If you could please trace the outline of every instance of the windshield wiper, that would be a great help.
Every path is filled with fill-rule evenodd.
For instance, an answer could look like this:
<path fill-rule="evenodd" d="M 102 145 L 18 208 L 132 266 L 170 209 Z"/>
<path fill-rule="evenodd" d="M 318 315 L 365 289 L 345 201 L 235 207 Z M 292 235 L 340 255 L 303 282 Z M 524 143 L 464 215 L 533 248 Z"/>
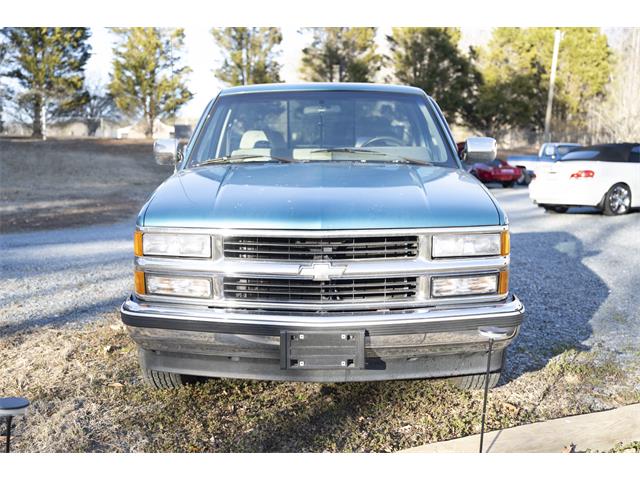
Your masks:
<path fill-rule="evenodd" d="M 245 160 L 261 158 L 265 161 L 269 161 L 293 163 L 297 162 L 296 160 L 288 158 L 269 155 L 267 154 L 245 154 L 243 155 L 235 155 L 225 156 L 214 158 L 208 159 L 193 165 L 193 167 L 196 167 L 214 164 L 228 163 L 241 162 Z"/>
<path fill-rule="evenodd" d="M 337 147 L 333 148 L 325 148 L 313 150 L 309 153 L 352 153 L 356 154 L 361 153 L 379 155 L 387 155 L 386 153 L 380 152 L 373 150 L 359 148 L 347 147 Z"/>
<path fill-rule="evenodd" d="M 309 153 L 343 153 L 364 154 L 368 154 L 392 157 L 393 159 L 390 163 L 407 163 L 431 166 L 434 164 L 428 161 L 401 156 L 391 153 L 359 148 L 345 147 L 337 147 L 335 148 L 327 148 L 314 150 Z M 362 162 L 373 161 L 379 161 L 365 158 L 357 159 Z"/>

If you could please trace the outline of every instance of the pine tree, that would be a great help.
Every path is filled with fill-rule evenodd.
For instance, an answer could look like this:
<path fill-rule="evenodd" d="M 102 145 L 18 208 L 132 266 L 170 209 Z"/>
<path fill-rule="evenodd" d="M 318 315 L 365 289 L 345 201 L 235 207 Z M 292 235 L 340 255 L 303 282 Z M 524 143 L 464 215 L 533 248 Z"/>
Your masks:
<path fill-rule="evenodd" d="M 3 75 L 16 79 L 21 89 L 14 96 L 15 109 L 24 114 L 31 124 L 33 137 L 42 137 L 44 133 L 42 122 L 45 116 L 52 118 L 63 116 L 74 110 L 87 101 L 87 96 L 83 89 L 85 65 L 90 56 L 90 46 L 87 42 L 91 32 L 86 28 L 38 27 L 23 28 L 5 27 L 0 32 L 7 40 L 9 52 L 5 61 L 7 68 Z"/>
<path fill-rule="evenodd" d="M 476 95 L 481 76 L 473 64 L 474 52 L 470 51 L 468 55 L 463 54 L 458 47 L 461 35 L 459 28 L 449 28 L 405 27 L 407 28 L 393 28 L 392 35 L 387 37 L 391 53 L 391 59 L 395 78 L 402 83 L 418 87 L 434 97 L 449 120 L 453 122 L 469 117 Z"/>
<path fill-rule="evenodd" d="M 164 119 L 174 116 L 181 106 L 190 101 L 193 96 L 186 84 L 186 77 L 191 69 L 180 64 L 181 54 L 184 44 L 184 29 L 179 29 L 136 27 L 132 28 L 114 28 L 110 30 L 119 38 L 113 51 L 113 71 L 109 85 L 109 91 L 113 98 L 117 107 L 125 114 L 131 116 L 142 115 L 145 121 L 145 133 L 148 138 L 152 136 L 155 121 L 159 118 Z"/>
<path fill-rule="evenodd" d="M 376 28 L 370 27 L 327 27 L 325 28 L 311 28 L 313 39 L 311 45 L 303 49 L 302 65 L 301 72 L 304 78 L 309 81 L 330 82 L 334 81 L 343 82 L 373 82 L 376 74 L 382 68 L 383 58 L 378 52 L 375 39 L 376 33 Z"/>
<path fill-rule="evenodd" d="M 227 28 L 213 28 L 211 32 L 224 57 L 223 65 L 215 72 L 216 77 L 228 85 L 242 85 L 280 82 L 279 72 L 281 67 L 277 61 L 278 53 L 277 48 L 282 40 L 282 34 L 280 28 L 270 27 L 231 27 Z"/>

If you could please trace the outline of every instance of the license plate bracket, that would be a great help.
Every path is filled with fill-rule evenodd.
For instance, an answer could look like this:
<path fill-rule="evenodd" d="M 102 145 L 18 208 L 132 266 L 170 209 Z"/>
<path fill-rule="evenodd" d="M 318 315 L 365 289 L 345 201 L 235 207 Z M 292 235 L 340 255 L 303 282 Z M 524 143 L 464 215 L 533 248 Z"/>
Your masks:
<path fill-rule="evenodd" d="M 321 370 L 332 369 L 363 369 L 365 365 L 364 343 L 365 331 L 281 331 L 281 369 L 303 370 L 310 370 L 317 369 Z"/>

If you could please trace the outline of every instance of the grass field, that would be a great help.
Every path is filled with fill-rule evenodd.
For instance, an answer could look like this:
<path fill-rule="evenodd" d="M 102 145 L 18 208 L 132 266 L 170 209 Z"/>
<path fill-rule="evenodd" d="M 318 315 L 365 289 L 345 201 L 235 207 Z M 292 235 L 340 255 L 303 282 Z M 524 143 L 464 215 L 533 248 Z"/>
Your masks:
<path fill-rule="evenodd" d="M 29 139 L 0 138 L 0 226 L 2 233 L 115 222 L 136 214 L 147 197 L 172 171 L 171 167 L 155 165 L 152 155 L 152 142 L 148 140 L 79 139 L 49 139 L 45 141 Z"/>

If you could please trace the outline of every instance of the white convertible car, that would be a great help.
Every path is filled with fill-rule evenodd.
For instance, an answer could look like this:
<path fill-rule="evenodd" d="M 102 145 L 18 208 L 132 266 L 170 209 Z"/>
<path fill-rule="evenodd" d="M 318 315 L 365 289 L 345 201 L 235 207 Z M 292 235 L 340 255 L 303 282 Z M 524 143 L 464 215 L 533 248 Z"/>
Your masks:
<path fill-rule="evenodd" d="M 546 171 L 540 172 L 529 186 L 529 194 L 534 203 L 548 211 L 563 213 L 573 206 L 592 206 L 601 209 L 605 215 L 618 215 L 627 213 L 631 208 L 640 207 L 640 143 L 623 143 L 588 146 L 575 149 L 558 160 Z"/>

